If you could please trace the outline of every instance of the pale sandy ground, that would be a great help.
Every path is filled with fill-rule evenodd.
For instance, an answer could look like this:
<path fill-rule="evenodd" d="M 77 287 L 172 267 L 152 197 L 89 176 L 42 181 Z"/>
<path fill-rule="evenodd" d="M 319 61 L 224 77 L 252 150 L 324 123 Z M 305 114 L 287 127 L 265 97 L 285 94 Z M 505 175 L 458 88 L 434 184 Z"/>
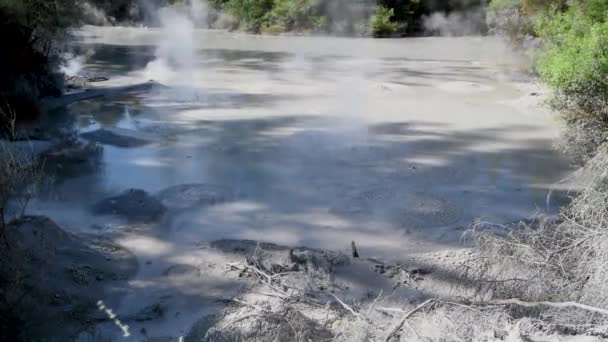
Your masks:
<path fill-rule="evenodd" d="M 253 285 L 224 270 L 226 262 L 243 262 L 243 256 L 217 247 L 212 241 L 220 239 L 242 239 L 349 252 L 351 240 L 355 240 L 363 257 L 418 264 L 449 274 L 450 267 L 467 256 L 459 237 L 476 218 L 500 223 L 526 218 L 538 211 L 555 211 L 567 199 L 568 183 L 561 183 L 547 200 L 548 190 L 571 173 L 567 160 L 550 149 L 559 128 L 550 114 L 539 106 L 545 91 L 519 75 L 522 59 L 492 38 L 432 38 L 389 40 L 307 37 L 270 37 L 195 30 L 192 39 L 155 30 L 127 28 L 87 28 L 78 34 L 80 52 L 87 55 L 83 70 L 108 74 L 112 79 L 96 87 L 108 88 L 155 80 L 163 87 L 80 103 L 69 108 L 82 132 L 105 128 L 125 136 L 144 137 L 148 143 L 130 149 L 105 144 L 100 171 L 68 177 L 54 189 L 54 199 L 33 203 L 32 212 L 49 216 L 67 230 L 108 235 L 139 258 L 139 272 L 124 289 L 125 295 L 100 299 L 120 316 L 133 317 L 144 308 L 160 304 L 162 315 L 152 309 L 152 319 L 128 322 L 130 337 L 121 338 L 121 329 L 109 323 L 96 333 L 110 340 L 177 340 L 186 335 L 195 321 L 225 305 L 220 300 L 246 294 Z M 154 194 L 172 185 L 202 183 L 220 192 L 219 199 L 202 203 L 195 193 L 189 208 L 170 209 L 158 223 L 134 225 L 113 217 L 93 216 L 89 209 L 93 201 L 137 187 Z M 364 259 L 345 266 L 339 280 L 351 290 L 340 294 L 352 299 L 394 287 L 394 281 L 375 273 L 373 262 Z M 426 295 L 445 296 L 457 278 L 427 281 L 426 285 L 401 286 L 391 303 L 398 306 Z"/>

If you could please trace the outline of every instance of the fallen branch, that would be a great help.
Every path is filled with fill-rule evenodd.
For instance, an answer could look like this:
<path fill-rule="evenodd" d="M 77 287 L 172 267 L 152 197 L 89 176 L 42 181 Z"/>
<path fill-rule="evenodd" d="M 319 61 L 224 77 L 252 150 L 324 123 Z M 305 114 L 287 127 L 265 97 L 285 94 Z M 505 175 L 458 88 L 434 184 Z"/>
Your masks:
<path fill-rule="evenodd" d="M 517 305 L 527 307 L 547 306 L 551 307 L 560 308 L 572 308 L 572 307 L 608 316 L 608 310 L 595 307 L 588 305 L 575 302 L 550 302 L 546 301 L 534 302 L 529 302 L 523 301 L 519 299 L 508 299 L 504 300 L 494 300 L 482 302 L 475 302 L 469 303 L 475 305 Z"/>
<path fill-rule="evenodd" d="M 331 296 L 341 305 L 348 311 L 352 314 L 357 317 L 360 317 L 360 315 L 349 306 L 342 301 L 335 295 L 332 292 Z"/>
<path fill-rule="evenodd" d="M 381 307 L 379 307 L 374 310 L 385 313 L 405 313 L 408 312 L 404 310 L 399 308 Z"/>
<path fill-rule="evenodd" d="M 375 299 L 366 312 L 365 316 L 364 316 L 366 320 L 369 316 L 369 315 L 371 312 L 375 307 L 377 303 L 380 299 L 382 295 L 383 291 L 382 288 L 379 292 L 378 296 Z"/>
<path fill-rule="evenodd" d="M 433 303 L 437 300 L 432 298 L 425 301 L 419 305 L 414 309 L 406 313 L 401 319 L 398 323 L 391 331 L 387 336 L 385 339 L 385 342 L 390 342 L 391 339 L 398 333 L 409 318 L 422 309 L 428 305 Z"/>

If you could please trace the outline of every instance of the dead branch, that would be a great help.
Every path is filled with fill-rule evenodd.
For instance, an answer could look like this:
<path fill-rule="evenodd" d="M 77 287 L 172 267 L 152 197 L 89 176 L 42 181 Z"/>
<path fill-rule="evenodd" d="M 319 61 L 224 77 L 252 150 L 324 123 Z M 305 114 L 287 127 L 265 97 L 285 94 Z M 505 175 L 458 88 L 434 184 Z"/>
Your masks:
<path fill-rule="evenodd" d="M 380 299 L 382 295 L 383 291 L 382 288 L 379 292 L 378 296 L 375 299 L 366 312 L 365 316 L 364 316 L 366 320 L 368 318 L 371 311 L 373 310 L 377 303 Z"/>
<path fill-rule="evenodd" d="M 430 299 L 428 299 L 419 305 L 414 309 L 406 313 L 395 326 L 387 336 L 385 339 L 385 342 L 390 342 L 391 339 L 398 333 L 409 318 L 422 309 L 428 305 L 433 303 L 437 300 L 433 298 Z"/>
<path fill-rule="evenodd" d="M 353 315 L 360 318 L 360 315 L 349 306 L 342 301 L 335 295 L 332 292 L 331 296 L 343 307 Z"/>
<path fill-rule="evenodd" d="M 236 263 L 227 263 L 226 265 L 229 271 L 233 271 L 234 270 L 242 272 L 248 272 L 254 276 L 258 281 L 277 293 L 276 296 L 285 300 L 300 301 L 305 302 L 319 307 L 323 307 L 325 306 L 312 299 L 301 296 L 295 296 L 282 289 L 283 288 L 287 289 L 288 287 L 281 283 L 280 278 L 275 280 L 274 275 L 271 275 L 258 268 L 257 263 L 253 263 L 251 266 L 247 266 Z M 291 288 L 294 290 L 299 291 L 297 288 Z"/>
<path fill-rule="evenodd" d="M 399 308 L 382 307 L 379 307 L 375 308 L 375 310 L 380 312 L 387 313 L 405 313 L 408 312 L 404 310 Z"/>
<path fill-rule="evenodd" d="M 558 308 L 576 308 L 608 316 L 608 310 L 603 309 L 584 304 L 579 303 L 575 302 L 551 302 L 545 301 L 533 302 L 529 302 L 523 301 L 519 299 L 507 299 L 503 300 L 495 300 L 480 302 L 474 302 L 469 304 L 478 305 L 517 305 L 527 307 L 531 307 L 546 306 Z"/>

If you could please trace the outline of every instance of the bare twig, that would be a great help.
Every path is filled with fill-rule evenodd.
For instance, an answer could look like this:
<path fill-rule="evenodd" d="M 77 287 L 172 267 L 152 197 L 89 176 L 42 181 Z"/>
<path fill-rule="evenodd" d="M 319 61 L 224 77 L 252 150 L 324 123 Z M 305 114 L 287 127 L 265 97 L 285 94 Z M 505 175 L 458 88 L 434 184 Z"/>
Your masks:
<path fill-rule="evenodd" d="M 356 317 L 360 317 L 360 315 L 349 306 L 342 301 L 335 295 L 332 292 L 331 296 L 343 307 L 353 315 Z"/>
<path fill-rule="evenodd" d="M 399 308 L 383 307 L 378 307 L 374 310 L 381 312 L 388 313 L 405 313 L 408 312 L 404 310 Z"/>
<path fill-rule="evenodd" d="M 406 313 L 395 326 L 390 332 L 385 339 L 385 342 L 390 342 L 391 339 L 398 333 L 409 318 L 422 309 L 428 305 L 432 304 L 437 300 L 433 298 L 430 299 L 428 299 L 419 305 L 414 309 Z"/>
<path fill-rule="evenodd" d="M 608 316 L 608 310 L 607 310 L 592 306 L 575 302 L 551 302 L 547 301 L 529 302 L 513 298 L 515 299 L 495 300 L 480 302 L 475 302 L 470 304 L 479 305 L 517 305 L 527 307 L 531 307 L 546 306 L 558 308 L 577 308 L 583 310 L 592 312 L 597 313 Z"/>
<path fill-rule="evenodd" d="M 381 297 L 383 292 L 382 288 L 379 292 L 378 296 L 375 299 L 366 312 L 364 318 L 367 319 L 370 313 L 374 308 Z"/>

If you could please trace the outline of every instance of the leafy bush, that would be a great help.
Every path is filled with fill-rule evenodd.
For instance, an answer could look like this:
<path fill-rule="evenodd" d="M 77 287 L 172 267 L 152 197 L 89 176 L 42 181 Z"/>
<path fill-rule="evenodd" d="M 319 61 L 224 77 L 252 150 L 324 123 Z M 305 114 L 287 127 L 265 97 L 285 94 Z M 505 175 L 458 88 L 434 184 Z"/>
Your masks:
<path fill-rule="evenodd" d="M 559 36 L 559 40 L 546 49 L 538 61 L 538 70 L 543 79 L 558 90 L 570 93 L 575 92 L 588 91 L 590 86 L 596 90 L 605 90 L 608 79 L 608 23 L 591 24 L 586 32 L 581 32 L 577 29 L 571 29 Z"/>
<path fill-rule="evenodd" d="M 228 0 L 223 6 L 228 12 L 238 18 L 240 22 L 240 28 L 247 31 L 259 32 L 261 27 L 267 22 L 267 15 L 273 8 L 273 0 Z"/>
<path fill-rule="evenodd" d="M 325 29 L 326 21 L 324 17 L 319 14 L 317 5 L 314 1 L 308 0 L 275 0 L 272 9 L 266 16 L 266 25 L 262 30 L 267 32 L 274 28 L 274 31 L 319 31 Z"/>
<path fill-rule="evenodd" d="M 552 103 L 555 108 L 562 112 L 570 128 L 576 130 L 567 134 L 570 141 L 583 141 L 582 137 L 573 139 L 573 134 L 586 134 L 577 128 L 591 126 L 608 133 L 608 0 L 583 0 L 570 3 L 568 8 L 562 12 L 555 8 L 540 16 L 535 26 L 535 30 L 545 43 L 543 49 L 537 56 L 536 67 L 542 79 L 555 89 L 556 93 Z M 586 146 L 585 150 L 589 155 L 574 155 L 580 159 L 586 159 L 597 149 Z M 565 148 L 565 150 L 576 150 L 576 148 Z"/>
<path fill-rule="evenodd" d="M 57 51 L 67 30 L 71 27 L 80 23 L 80 13 L 79 0 L 0 0 L 0 29 L 3 34 L 3 43 L 0 48 L 0 101 L 2 105 L 9 104 L 19 115 L 19 120 L 36 118 L 40 109 L 37 105 L 38 99 L 45 96 L 58 96 L 61 92 L 62 78 L 54 72 L 60 61 L 57 57 Z M 0 119 L 0 124 L 5 123 Z"/>
<path fill-rule="evenodd" d="M 382 6 L 378 6 L 374 15 L 371 16 L 370 21 L 370 28 L 374 36 L 387 36 L 395 33 L 399 28 L 398 24 L 391 21 L 394 16 L 394 9 Z"/>

